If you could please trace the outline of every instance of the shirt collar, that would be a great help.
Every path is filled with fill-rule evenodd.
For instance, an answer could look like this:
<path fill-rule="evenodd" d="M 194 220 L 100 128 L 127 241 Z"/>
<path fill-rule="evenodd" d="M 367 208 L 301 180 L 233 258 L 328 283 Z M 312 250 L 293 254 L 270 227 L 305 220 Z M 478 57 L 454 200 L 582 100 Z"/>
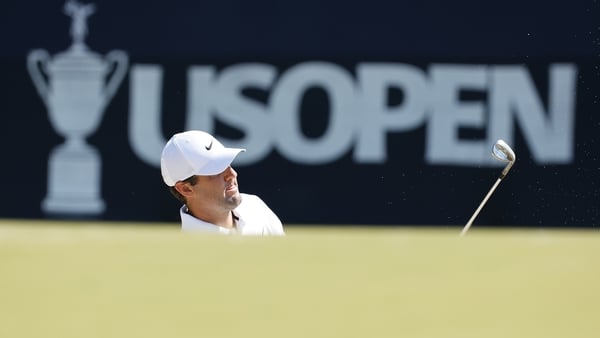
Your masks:
<path fill-rule="evenodd" d="M 227 234 L 232 234 L 238 232 L 234 229 L 229 229 L 222 227 L 216 225 L 196 218 L 187 212 L 188 211 L 187 206 L 183 205 L 180 209 L 180 213 L 182 224 L 182 230 L 187 231 L 199 231 L 216 233 Z M 242 223 L 238 213 L 237 214 L 234 210 L 233 214 L 236 221 L 236 225 L 239 229 L 241 223 Z"/>

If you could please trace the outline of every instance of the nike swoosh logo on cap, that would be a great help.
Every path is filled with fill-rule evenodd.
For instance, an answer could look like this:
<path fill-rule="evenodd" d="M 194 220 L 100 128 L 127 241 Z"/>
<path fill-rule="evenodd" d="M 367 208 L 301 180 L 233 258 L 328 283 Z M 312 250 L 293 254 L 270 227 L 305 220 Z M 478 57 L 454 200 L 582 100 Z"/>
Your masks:
<path fill-rule="evenodd" d="M 213 140 L 211 140 L 210 144 L 207 146 L 205 146 L 206 151 L 207 150 L 211 150 L 213 144 Z"/>

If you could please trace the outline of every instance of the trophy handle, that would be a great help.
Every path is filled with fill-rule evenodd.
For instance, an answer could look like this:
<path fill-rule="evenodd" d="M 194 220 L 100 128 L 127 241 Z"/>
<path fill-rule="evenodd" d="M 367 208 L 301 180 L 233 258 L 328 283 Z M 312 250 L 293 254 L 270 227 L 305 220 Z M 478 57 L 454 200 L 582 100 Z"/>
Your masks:
<path fill-rule="evenodd" d="M 115 50 L 110 52 L 106 55 L 106 59 L 109 65 L 115 64 L 115 69 L 112 75 L 109 80 L 105 90 L 105 104 L 111 100 L 120 84 L 125 76 L 128 64 L 128 57 L 126 53 L 122 51 Z"/>
<path fill-rule="evenodd" d="M 47 51 L 39 49 L 30 52 L 27 59 L 27 67 L 34 84 L 38 93 L 46 105 L 48 104 L 47 100 L 49 88 L 48 84 L 42 72 L 48 74 L 48 61 L 50 57 Z"/>

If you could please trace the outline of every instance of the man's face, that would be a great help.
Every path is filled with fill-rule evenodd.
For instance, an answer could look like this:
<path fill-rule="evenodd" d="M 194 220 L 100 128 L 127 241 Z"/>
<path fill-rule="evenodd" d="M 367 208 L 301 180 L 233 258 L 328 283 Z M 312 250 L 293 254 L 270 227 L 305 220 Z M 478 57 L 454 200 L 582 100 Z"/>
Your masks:
<path fill-rule="evenodd" d="M 196 185 L 193 186 L 195 199 L 199 203 L 203 203 L 207 206 L 213 206 L 216 208 L 231 210 L 235 209 L 241 202 L 242 198 L 238 190 L 237 173 L 230 165 L 229 167 L 219 174 L 211 176 L 197 176 L 198 180 Z"/>

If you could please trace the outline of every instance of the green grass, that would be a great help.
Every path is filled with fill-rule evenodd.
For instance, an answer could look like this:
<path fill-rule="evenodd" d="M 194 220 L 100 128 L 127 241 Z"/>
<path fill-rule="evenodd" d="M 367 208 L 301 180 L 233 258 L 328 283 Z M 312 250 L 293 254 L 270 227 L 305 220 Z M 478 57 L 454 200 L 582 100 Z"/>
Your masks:
<path fill-rule="evenodd" d="M 0 337 L 58 337 L 62 338 L 151 337 L 303 337 L 478 337 L 596 337 L 600 331 L 597 321 L 600 314 L 600 234 L 596 231 L 471 229 L 465 238 L 459 238 L 460 228 L 402 228 L 287 227 L 288 236 L 281 238 L 232 237 L 182 234 L 175 225 L 152 225 L 86 223 L 32 222 L 0 220 Z"/>

